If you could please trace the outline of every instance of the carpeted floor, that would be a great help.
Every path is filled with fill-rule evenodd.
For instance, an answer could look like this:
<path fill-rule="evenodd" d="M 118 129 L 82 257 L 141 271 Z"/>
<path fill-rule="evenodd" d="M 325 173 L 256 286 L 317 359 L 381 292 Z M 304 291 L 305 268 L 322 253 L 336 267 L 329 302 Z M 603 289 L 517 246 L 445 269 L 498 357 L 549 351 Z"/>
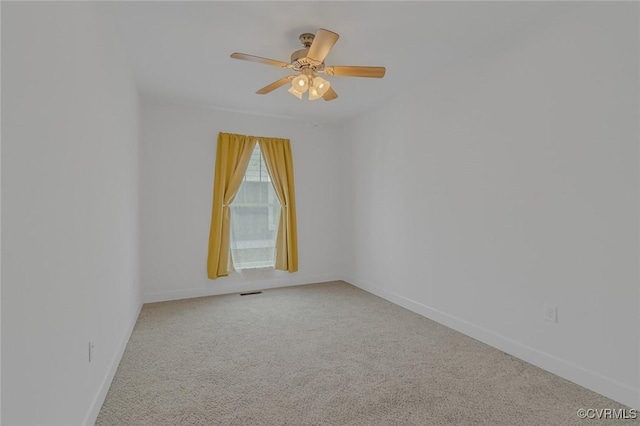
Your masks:
<path fill-rule="evenodd" d="M 332 282 L 272 290 L 249 296 L 229 295 L 150 304 L 144 306 L 97 421 L 97 425 L 501 425 L 572 425 L 629 424 L 629 420 L 580 420 L 576 413 L 579 408 L 624 408 L 617 403 L 343 282 Z"/>

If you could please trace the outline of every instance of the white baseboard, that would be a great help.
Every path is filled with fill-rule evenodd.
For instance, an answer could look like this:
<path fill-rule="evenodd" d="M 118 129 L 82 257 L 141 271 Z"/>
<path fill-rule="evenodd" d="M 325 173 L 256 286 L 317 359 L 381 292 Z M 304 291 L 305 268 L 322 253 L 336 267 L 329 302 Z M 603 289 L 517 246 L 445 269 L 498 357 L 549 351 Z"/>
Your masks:
<path fill-rule="evenodd" d="M 159 302 L 217 295 L 230 294 L 249 291 L 254 291 L 316 283 L 341 280 L 342 279 L 333 274 L 328 274 L 309 276 L 301 276 L 293 274 L 285 278 L 274 278 L 250 280 L 239 282 L 237 281 L 225 282 L 225 278 L 220 278 L 214 281 L 208 286 L 189 289 L 170 291 L 145 293 L 143 296 L 143 303 Z"/>
<path fill-rule="evenodd" d="M 142 308 L 142 303 L 140 303 L 132 317 L 118 349 L 112 359 L 108 370 L 101 384 L 97 393 L 92 401 L 88 412 L 83 422 L 83 425 L 88 426 L 93 426 L 98 416 L 118 367 L 141 310 Z"/>
<path fill-rule="evenodd" d="M 633 408 L 640 409 L 640 394 L 639 390 L 549 354 L 459 318 L 455 317 L 406 297 L 359 281 L 349 276 L 344 281 L 364 290 L 430 319 L 518 358 L 586 388 Z"/>

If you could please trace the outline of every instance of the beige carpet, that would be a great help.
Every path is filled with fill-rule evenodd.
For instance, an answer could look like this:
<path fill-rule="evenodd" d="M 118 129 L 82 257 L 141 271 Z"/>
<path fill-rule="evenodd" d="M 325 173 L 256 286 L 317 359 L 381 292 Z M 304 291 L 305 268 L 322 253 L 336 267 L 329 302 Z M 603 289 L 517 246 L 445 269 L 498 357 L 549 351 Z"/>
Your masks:
<path fill-rule="evenodd" d="M 576 413 L 579 408 L 622 408 L 619 404 L 343 282 L 333 282 L 272 290 L 253 296 L 227 295 L 145 305 L 135 328 L 97 421 L 97 425 L 489 425 L 572 425 L 629 424 L 628 420 L 579 420 Z"/>

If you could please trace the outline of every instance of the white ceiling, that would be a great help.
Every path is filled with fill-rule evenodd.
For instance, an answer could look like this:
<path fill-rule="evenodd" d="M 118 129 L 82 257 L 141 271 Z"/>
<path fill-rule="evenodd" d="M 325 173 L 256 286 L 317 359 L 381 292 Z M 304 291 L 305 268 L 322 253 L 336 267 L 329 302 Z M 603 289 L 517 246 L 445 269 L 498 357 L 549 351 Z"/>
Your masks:
<path fill-rule="evenodd" d="M 393 94 L 410 92 L 413 86 L 457 66 L 484 60 L 516 47 L 575 6 L 570 2 L 222 2 L 117 2 L 111 4 L 138 86 L 144 95 L 201 103 L 219 108 L 324 122 L 347 119 L 380 105 Z M 277 67 L 231 59 L 230 53 L 241 52 L 288 62 L 292 51 L 302 48 L 297 36 L 304 32 L 316 32 L 317 28 L 325 28 L 340 34 L 340 38 L 325 61 L 327 65 L 358 65 L 385 66 L 388 74 L 382 79 L 331 77 L 331 82 L 340 97 L 332 102 L 299 100 L 288 93 L 285 86 L 267 95 L 255 95 L 256 90 L 291 72 Z"/>

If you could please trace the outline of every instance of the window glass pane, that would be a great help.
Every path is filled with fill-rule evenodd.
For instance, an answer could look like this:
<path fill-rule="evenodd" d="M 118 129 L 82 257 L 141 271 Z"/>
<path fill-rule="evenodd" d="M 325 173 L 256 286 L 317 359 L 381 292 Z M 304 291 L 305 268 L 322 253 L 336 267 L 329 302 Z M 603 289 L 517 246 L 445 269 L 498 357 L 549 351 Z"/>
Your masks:
<path fill-rule="evenodd" d="M 273 267 L 275 258 L 275 238 L 280 209 L 280 205 L 271 182 L 258 144 L 256 144 L 243 181 L 231 206 L 231 253 L 235 269 L 242 269 L 262 267 Z"/>

